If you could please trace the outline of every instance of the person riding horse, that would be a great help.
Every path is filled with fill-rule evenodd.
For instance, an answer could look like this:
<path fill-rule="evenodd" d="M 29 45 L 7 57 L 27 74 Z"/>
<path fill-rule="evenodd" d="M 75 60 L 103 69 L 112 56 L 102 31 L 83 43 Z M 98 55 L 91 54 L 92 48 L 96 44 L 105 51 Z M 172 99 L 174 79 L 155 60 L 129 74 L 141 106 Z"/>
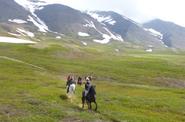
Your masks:
<path fill-rule="evenodd" d="M 85 97 L 86 97 L 89 92 L 89 91 L 91 87 L 91 77 L 86 77 L 85 90 L 85 95 L 84 93 Z"/>
<path fill-rule="evenodd" d="M 69 90 L 71 84 L 75 84 L 74 77 L 70 75 L 69 75 L 67 79 L 66 85 L 67 89 L 67 92 L 68 94 Z"/>
<path fill-rule="evenodd" d="M 95 103 L 96 107 L 95 108 L 95 112 L 97 109 L 96 96 L 95 85 L 94 87 L 91 83 L 91 77 L 87 77 L 85 78 L 86 80 L 85 89 L 82 93 L 82 108 L 84 108 L 85 101 L 88 105 L 88 108 L 91 109 L 92 108 L 91 104 L 92 102 Z"/>
<path fill-rule="evenodd" d="M 81 77 L 78 77 L 78 82 L 77 80 L 78 85 L 82 85 L 83 82 Z"/>

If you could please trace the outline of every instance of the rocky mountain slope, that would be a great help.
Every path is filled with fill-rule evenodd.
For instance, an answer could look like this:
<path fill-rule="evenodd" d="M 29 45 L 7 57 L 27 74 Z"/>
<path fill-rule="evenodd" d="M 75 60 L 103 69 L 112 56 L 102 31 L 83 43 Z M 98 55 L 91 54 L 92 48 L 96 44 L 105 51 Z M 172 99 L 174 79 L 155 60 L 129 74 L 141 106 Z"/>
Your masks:
<path fill-rule="evenodd" d="M 39 33 L 48 34 L 54 34 L 55 36 L 59 36 L 71 37 L 77 40 L 85 40 L 98 43 L 105 44 L 116 41 L 124 44 L 123 42 L 129 43 L 133 45 L 137 45 L 141 47 L 148 48 L 163 48 L 168 47 L 181 48 L 185 47 L 185 44 L 180 44 L 185 41 L 183 39 L 185 31 L 182 27 L 171 24 L 162 24 L 157 25 L 153 22 L 147 23 L 143 26 L 124 16 L 112 11 L 89 11 L 83 12 L 61 4 L 51 4 L 37 0 L 0 0 L 0 26 L 1 30 L 5 31 L 10 35 L 18 38 L 23 36 L 27 36 L 30 38 L 35 38 L 35 34 Z"/>
<path fill-rule="evenodd" d="M 170 47 L 183 49 L 184 47 L 185 49 L 185 28 L 174 23 L 165 21 L 158 19 L 154 19 L 156 20 L 153 20 L 149 22 L 144 24 L 145 27 L 148 28 L 152 28 L 158 31 L 162 34 L 163 34 L 163 39 L 162 39 L 165 44 Z"/>

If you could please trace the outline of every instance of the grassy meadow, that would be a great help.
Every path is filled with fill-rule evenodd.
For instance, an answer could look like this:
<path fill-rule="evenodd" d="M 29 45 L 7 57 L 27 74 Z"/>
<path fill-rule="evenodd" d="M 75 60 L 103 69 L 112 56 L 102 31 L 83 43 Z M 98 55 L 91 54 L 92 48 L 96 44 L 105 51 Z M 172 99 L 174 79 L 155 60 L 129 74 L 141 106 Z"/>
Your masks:
<path fill-rule="evenodd" d="M 121 48 L 120 52 L 116 52 L 112 46 L 94 45 L 84 46 L 77 42 L 71 44 L 64 40 L 60 42 L 56 41 L 44 41 L 34 45 L 23 45 L 0 43 L 0 121 L 5 122 L 110 122 L 185 122 L 185 53 L 181 52 L 176 53 L 168 51 L 148 53 L 139 49 L 131 50 L 128 48 Z M 67 98 L 65 85 L 67 75 L 71 74 L 84 77 L 92 74 L 93 78 L 92 84 L 96 85 L 98 108 L 97 112 L 87 110 L 87 105 L 84 111 L 81 107 L 81 93 L 85 86 L 77 86 L 75 94 L 72 99 Z"/>

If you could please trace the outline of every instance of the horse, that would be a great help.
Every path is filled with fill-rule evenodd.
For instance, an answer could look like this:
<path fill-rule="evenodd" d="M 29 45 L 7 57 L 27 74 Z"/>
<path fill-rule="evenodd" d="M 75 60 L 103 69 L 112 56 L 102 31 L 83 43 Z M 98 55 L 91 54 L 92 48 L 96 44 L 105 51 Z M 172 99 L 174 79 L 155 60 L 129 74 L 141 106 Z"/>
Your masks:
<path fill-rule="evenodd" d="M 95 109 L 93 110 L 97 111 L 98 106 L 97 105 L 96 98 L 95 94 L 96 96 L 95 86 L 91 86 L 87 95 L 85 97 L 85 91 L 82 92 L 82 108 L 84 108 L 85 102 L 87 103 L 88 107 L 88 109 L 92 109 L 92 107 L 91 103 L 93 102 L 95 105 Z"/>
<path fill-rule="evenodd" d="M 77 84 L 73 83 L 68 86 L 70 88 L 67 88 L 68 90 L 67 94 L 70 94 L 71 95 L 75 93 L 76 85 Z"/>
<path fill-rule="evenodd" d="M 69 75 L 67 78 L 66 87 L 67 85 L 67 94 L 71 94 L 71 95 L 75 93 L 76 83 L 75 79 L 74 81 L 74 76 Z"/>

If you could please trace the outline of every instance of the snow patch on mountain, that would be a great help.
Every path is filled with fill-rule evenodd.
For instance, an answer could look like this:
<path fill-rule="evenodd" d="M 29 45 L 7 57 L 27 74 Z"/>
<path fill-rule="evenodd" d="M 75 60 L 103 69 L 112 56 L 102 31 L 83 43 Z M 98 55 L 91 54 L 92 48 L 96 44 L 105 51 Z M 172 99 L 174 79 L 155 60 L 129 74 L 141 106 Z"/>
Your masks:
<path fill-rule="evenodd" d="M 102 37 L 105 39 L 100 40 L 94 39 L 93 41 L 98 43 L 105 44 L 109 43 L 111 40 L 111 39 L 116 40 L 123 42 L 124 41 L 120 35 L 116 35 L 116 36 L 112 34 L 109 30 L 105 28 L 108 32 L 110 35 L 106 34 L 102 34 Z"/>
<path fill-rule="evenodd" d="M 36 27 L 38 27 L 40 32 L 45 32 L 49 31 L 48 27 L 43 23 L 45 22 L 43 22 L 38 18 L 36 19 L 40 21 L 40 23 L 37 21 L 32 18 L 34 17 L 28 16 L 29 19 L 27 20 L 33 23 Z"/>
<path fill-rule="evenodd" d="M 111 38 L 109 35 L 105 34 L 103 34 L 103 38 L 105 39 L 100 40 L 94 39 L 93 41 L 98 43 L 105 44 L 109 43 Z"/>
<path fill-rule="evenodd" d="M 27 23 L 25 20 L 17 19 L 9 19 L 8 21 L 13 23 L 22 24 Z"/>
<path fill-rule="evenodd" d="M 48 5 L 48 3 L 47 2 L 39 1 L 39 0 L 35 2 L 33 0 L 33 2 L 30 0 L 13 0 L 24 8 L 32 13 L 36 12 L 35 11 L 35 10 L 39 10 L 43 8 L 43 6 Z"/>
<path fill-rule="evenodd" d="M 18 32 L 22 34 L 23 32 L 23 36 L 25 34 L 30 37 L 32 38 L 35 37 L 34 33 L 28 31 L 18 28 L 17 31 Z"/>
<path fill-rule="evenodd" d="M 48 3 L 39 1 L 35 2 L 32 2 L 28 0 L 15 0 L 15 2 L 16 2 L 24 8 L 29 11 L 31 11 L 29 12 L 33 15 L 31 17 L 29 14 L 28 19 L 29 17 L 28 21 L 31 21 L 35 26 L 39 28 L 39 31 L 44 32 L 50 31 L 49 30 L 45 23 L 34 13 L 36 11 L 34 10 L 39 10 L 43 8 L 43 6 L 48 5 Z"/>
<path fill-rule="evenodd" d="M 22 35 L 13 33 L 8 32 L 8 34 L 9 34 L 13 36 L 20 37 Z"/>
<path fill-rule="evenodd" d="M 163 34 L 151 28 L 148 29 L 146 28 L 143 29 L 148 32 L 152 35 L 157 37 L 162 40 L 163 38 Z"/>
<path fill-rule="evenodd" d="M 116 52 L 120 52 L 120 50 L 119 49 L 115 49 Z"/>
<path fill-rule="evenodd" d="M 20 43 L 25 44 L 32 44 L 37 43 L 32 41 L 20 39 L 9 37 L 1 37 L 0 35 L 0 42 L 9 43 L 15 43 L 22 44 Z"/>
<path fill-rule="evenodd" d="M 159 40 L 162 45 L 165 45 L 163 46 L 167 48 L 168 46 L 161 40 Z"/>
<path fill-rule="evenodd" d="M 102 35 L 104 34 L 99 30 L 97 29 L 93 21 L 90 21 L 89 23 L 89 21 L 85 19 L 85 21 L 88 23 L 82 26 L 87 27 L 93 28 L 99 33 Z"/>
<path fill-rule="evenodd" d="M 39 31 L 41 31 L 41 32 L 46 32 L 49 31 L 48 26 L 40 18 L 38 18 L 36 14 L 33 14 L 36 19 L 35 23 L 37 21 L 37 26 L 39 28 Z M 32 21 L 33 22 L 34 20 Z M 33 19 L 33 18 L 32 19 Z"/>
<path fill-rule="evenodd" d="M 152 52 L 154 51 L 150 48 L 145 50 L 147 52 Z"/>
<path fill-rule="evenodd" d="M 114 21 L 113 18 L 110 16 L 104 16 L 97 14 L 98 13 L 88 11 L 87 14 L 88 14 L 99 22 L 102 23 L 107 23 L 111 25 L 117 24 L 116 23 L 115 19 Z"/>
<path fill-rule="evenodd" d="M 148 45 L 149 48 L 153 48 L 155 46 L 151 45 Z"/>
<path fill-rule="evenodd" d="M 158 38 L 162 45 L 166 46 L 164 47 L 169 47 L 166 45 L 165 44 L 163 41 L 163 34 L 162 33 L 151 28 L 147 29 L 149 28 L 144 28 L 144 30 L 148 32 L 152 35 Z"/>
<path fill-rule="evenodd" d="M 103 23 L 107 23 L 111 25 L 117 24 L 116 23 L 115 19 L 114 21 L 113 18 L 110 16 L 104 16 L 100 15 L 95 12 L 93 12 L 87 11 L 89 12 L 85 12 L 88 14 L 99 22 L 103 24 L 105 27 L 103 27 L 104 29 L 107 33 L 104 33 L 100 31 L 97 29 L 92 21 L 90 23 L 87 19 L 86 22 L 89 23 L 83 26 L 87 27 L 91 27 L 95 29 L 96 29 L 97 32 L 101 34 L 104 39 L 103 40 L 99 40 L 95 39 L 92 41 L 100 43 L 105 44 L 109 42 L 110 42 L 111 39 L 116 40 L 123 42 L 125 40 L 118 34 L 113 34 L 107 27 L 106 29 L 106 25 Z"/>
<path fill-rule="evenodd" d="M 88 20 L 84 20 L 88 23 L 82 26 L 87 27 L 89 27 L 94 28 L 97 32 L 101 34 L 104 39 L 103 40 L 99 40 L 95 39 L 92 41 L 97 42 L 103 44 L 105 44 L 109 42 L 110 42 L 111 39 L 117 40 L 123 42 L 124 41 L 122 37 L 119 35 L 118 34 L 114 35 L 110 30 L 105 27 L 104 28 L 106 32 L 107 30 L 107 34 L 104 33 L 97 29 L 95 25 L 92 21 L 90 23 Z M 78 35 L 81 36 L 89 36 L 89 34 L 81 32 L 79 32 Z"/>
<path fill-rule="evenodd" d="M 49 32 L 56 34 L 60 36 L 66 36 L 64 34 L 53 31 L 49 30 Z M 45 35 L 44 32 L 43 34 Z"/>
<path fill-rule="evenodd" d="M 109 34 L 112 39 L 117 40 L 123 42 L 124 41 L 122 37 L 121 36 L 117 34 L 115 36 L 112 32 L 111 34 L 111 31 L 104 27 L 104 28 Z"/>
<path fill-rule="evenodd" d="M 124 16 L 122 16 L 124 19 L 130 21 L 130 19 Z"/>
<path fill-rule="evenodd" d="M 96 28 L 93 22 L 91 20 L 89 23 L 89 21 L 85 19 L 85 21 L 88 23 L 82 26 L 87 27 L 88 27 L 96 29 Z"/>
<path fill-rule="evenodd" d="M 109 21 L 105 21 L 112 25 L 113 25 L 117 22 L 115 21 L 111 21 L 113 20 Z"/>
<path fill-rule="evenodd" d="M 78 35 L 83 37 L 87 37 L 91 35 L 88 34 L 83 32 L 78 32 Z"/>
<path fill-rule="evenodd" d="M 83 41 L 80 42 L 85 46 L 87 46 L 87 43 Z"/>
<path fill-rule="evenodd" d="M 61 39 L 61 36 L 56 36 L 56 39 Z"/>

